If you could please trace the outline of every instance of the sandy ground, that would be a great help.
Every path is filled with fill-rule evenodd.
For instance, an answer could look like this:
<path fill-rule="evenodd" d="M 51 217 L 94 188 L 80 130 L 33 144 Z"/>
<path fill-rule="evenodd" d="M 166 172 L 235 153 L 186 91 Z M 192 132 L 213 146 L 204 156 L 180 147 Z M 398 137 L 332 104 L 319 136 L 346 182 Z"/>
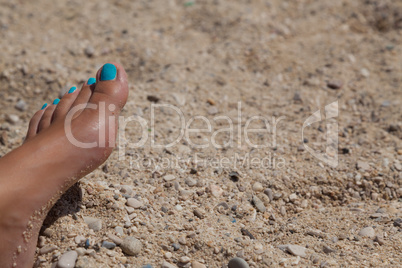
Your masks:
<path fill-rule="evenodd" d="M 50 102 L 73 85 L 80 85 L 107 61 L 119 61 L 127 69 L 130 85 L 130 97 L 122 115 L 138 120 L 127 124 L 121 144 L 140 142 L 143 134 L 148 138 L 141 148 L 123 148 L 115 151 L 105 165 L 83 179 L 55 205 L 47 218 L 38 243 L 35 267 L 54 267 L 65 251 L 77 250 L 79 256 L 74 267 L 226 267 L 233 257 L 241 257 L 252 267 L 402 267 L 401 199 L 402 195 L 402 1 L 261 0 L 225 1 L 218 0 L 198 1 L 159 0 L 135 1 L 39 1 L 0 1 L 0 156 L 22 143 L 30 116 L 46 102 Z M 337 150 L 329 152 L 331 156 L 338 155 L 338 165 L 334 167 L 312 155 L 306 148 L 323 152 L 330 133 L 329 123 L 337 126 Z M 183 122 L 205 129 L 207 124 L 199 118 L 191 122 L 193 116 L 203 116 L 211 122 L 211 132 L 190 133 L 171 148 L 154 148 L 150 142 L 152 134 L 156 144 L 167 144 L 178 137 Z M 113 249 L 102 247 L 103 240 L 116 243 L 128 236 L 136 237 L 142 245 L 135 256 L 126 255 L 119 246 Z M 303 123 L 319 109 L 323 120 L 306 127 L 302 138 Z M 326 106 L 337 101 L 336 116 L 329 120 Z M 243 132 L 247 128 L 267 128 L 267 132 L 249 133 L 249 144 Z M 86 225 L 85 217 L 97 218 L 96 227 Z M 177 107 L 184 115 L 181 119 L 167 104 Z M 135 198 L 138 205 L 126 206 L 127 198 Z M 155 116 L 152 121 L 152 103 L 166 106 L 154 108 Z M 227 148 L 217 148 L 212 142 L 222 145 L 231 141 Z M 264 145 L 266 148 L 253 148 L 250 143 Z M 302 246 L 295 253 L 289 245 Z M 206 148 L 195 148 L 194 144 L 207 144 Z M 231 119 L 213 119 L 218 116 L 226 116 Z"/>

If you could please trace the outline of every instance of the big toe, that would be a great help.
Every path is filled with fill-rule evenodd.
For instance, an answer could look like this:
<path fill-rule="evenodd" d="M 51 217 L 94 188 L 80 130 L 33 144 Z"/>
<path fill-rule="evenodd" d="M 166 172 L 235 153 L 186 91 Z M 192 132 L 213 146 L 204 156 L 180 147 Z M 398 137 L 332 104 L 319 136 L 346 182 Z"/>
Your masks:
<path fill-rule="evenodd" d="M 89 101 L 89 103 L 98 105 L 103 102 L 106 104 L 115 104 L 119 112 L 126 103 L 128 95 L 128 88 L 127 75 L 124 69 L 120 64 L 116 63 L 107 63 L 98 70 L 96 77 L 98 82 L 97 82 L 93 93 Z"/>

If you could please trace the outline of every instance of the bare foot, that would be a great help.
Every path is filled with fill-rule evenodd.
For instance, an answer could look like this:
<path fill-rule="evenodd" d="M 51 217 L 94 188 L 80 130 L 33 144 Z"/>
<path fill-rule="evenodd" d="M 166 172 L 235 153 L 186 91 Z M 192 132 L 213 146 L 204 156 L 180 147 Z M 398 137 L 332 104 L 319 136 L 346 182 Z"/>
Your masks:
<path fill-rule="evenodd" d="M 116 63 L 107 63 L 96 73 L 96 80 L 92 77 L 83 86 L 81 90 L 73 88 L 63 96 L 61 100 L 56 99 L 51 105 L 46 105 L 32 117 L 26 139 L 24 144 L 0 159 L 0 257 L 1 267 L 32 267 L 34 253 L 38 235 L 42 223 L 50 208 L 65 191 L 81 178 L 95 169 L 107 159 L 114 148 L 117 132 L 118 117 L 128 97 L 127 77 L 123 67 Z"/>

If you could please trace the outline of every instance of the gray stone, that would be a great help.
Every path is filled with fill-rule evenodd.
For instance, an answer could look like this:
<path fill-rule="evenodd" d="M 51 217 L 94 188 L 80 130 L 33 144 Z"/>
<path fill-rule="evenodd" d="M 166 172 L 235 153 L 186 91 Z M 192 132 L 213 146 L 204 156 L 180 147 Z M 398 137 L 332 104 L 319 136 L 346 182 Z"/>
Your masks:
<path fill-rule="evenodd" d="M 306 257 L 306 248 L 298 245 L 287 245 L 287 247 L 286 248 L 289 253 L 295 256 Z"/>
<path fill-rule="evenodd" d="M 127 185 L 121 185 L 120 192 L 125 194 L 130 195 L 133 193 L 132 187 Z"/>
<path fill-rule="evenodd" d="M 129 236 L 129 237 L 124 238 L 122 243 L 121 243 L 120 247 L 125 254 L 132 256 L 137 255 L 141 252 L 142 248 L 143 247 L 141 242 L 137 239 L 133 237 Z"/>
<path fill-rule="evenodd" d="M 83 218 L 85 223 L 87 224 L 89 229 L 91 229 L 95 231 L 99 231 L 102 227 L 102 221 L 103 220 L 92 217 L 86 217 L 84 216 Z"/>
<path fill-rule="evenodd" d="M 185 181 L 186 184 L 190 187 L 192 187 L 196 185 L 197 183 L 197 181 L 196 180 L 191 178 L 187 178 Z"/>
<path fill-rule="evenodd" d="M 161 268 L 177 268 L 177 266 L 169 263 L 165 261 L 164 261 L 161 266 Z"/>
<path fill-rule="evenodd" d="M 102 243 L 102 247 L 109 249 L 114 249 L 116 246 L 116 244 L 112 242 L 107 241 L 103 241 Z"/>
<path fill-rule="evenodd" d="M 53 245 L 47 245 L 40 249 L 39 254 L 46 254 L 53 251 L 57 249 L 57 246 Z"/>
<path fill-rule="evenodd" d="M 230 268 L 249 268 L 249 266 L 248 264 L 244 259 L 236 257 L 237 258 L 233 258 L 229 261 L 228 266 Z"/>
<path fill-rule="evenodd" d="M 324 245 L 323 248 L 323 252 L 327 254 L 329 254 L 335 252 L 335 250 L 331 248 L 326 245 Z"/>
<path fill-rule="evenodd" d="M 108 238 L 112 240 L 116 245 L 118 245 L 122 244 L 123 240 L 117 236 L 112 234 L 108 234 L 108 236 L 107 234 Z"/>
<path fill-rule="evenodd" d="M 176 251 L 180 249 L 180 245 L 176 243 L 173 243 L 172 245 L 174 249 L 174 251 Z"/>
<path fill-rule="evenodd" d="M 358 161 L 356 165 L 357 166 L 357 170 L 358 169 L 364 172 L 364 171 L 368 171 L 370 169 L 370 165 L 366 162 L 362 161 Z"/>
<path fill-rule="evenodd" d="M 361 229 L 358 234 L 359 236 L 363 237 L 374 238 L 375 236 L 375 232 L 373 228 L 371 227 L 366 227 L 362 229 Z"/>
<path fill-rule="evenodd" d="M 76 263 L 75 268 L 98 268 L 98 264 L 97 266 L 95 259 L 85 256 L 81 256 L 83 257 L 79 257 Z"/>
<path fill-rule="evenodd" d="M 269 198 L 271 202 L 272 202 L 274 198 L 273 191 L 269 188 L 268 188 L 264 190 L 264 192 Z"/>
<path fill-rule="evenodd" d="M 212 106 L 210 107 L 209 107 L 207 111 L 208 111 L 208 114 L 213 115 L 217 114 L 218 112 L 218 111 L 217 107 L 213 106 Z"/>
<path fill-rule="evenodd" d="M 264 213 L 266 210 L 266 208 L 263 203 L 257 196 L 253 196 L 254 197 L 252 199 L 253 203 L 259 212 Z"/>
<path fill-rule="evenodd" d="M 343 86 L 343 82 L 339 80 L 332 80 L 328 82 L 327 85 L 328 88 L 332 89 L 336 90 L 334 89 L 339 89 Z"/>
<path fill-rule="evenodd" d="M 85 48 L 84 53 L 87 55 L 85 56 L 92 57 L 95 53 L 95 48 L 94 50 L 93 46 L 89 45 Z"/>
<path fill-rule="evenodd" d="M 66 252 L 60 257 L 58 262 L 57 265 L 58 268 L 70 268 L 75 267 L 75 264 L 78 257 L 78 253 L 75 251 L 70 251 Z"/>
<path fill-rule="evenodd" d="M 20 100 L 16 103 L 15 107 L 17 110 L 22 111 L 26 111 L 27 109 L 27 105 L 25 101 L 24 100 Z"/>

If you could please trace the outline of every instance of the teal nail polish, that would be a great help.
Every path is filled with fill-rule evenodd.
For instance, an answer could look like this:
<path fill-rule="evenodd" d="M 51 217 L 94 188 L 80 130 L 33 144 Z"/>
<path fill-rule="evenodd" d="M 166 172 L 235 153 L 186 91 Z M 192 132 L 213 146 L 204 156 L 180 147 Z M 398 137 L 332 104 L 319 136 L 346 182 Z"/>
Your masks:
<path fill-rule="evenodd" d="M 74 91 L 78 88 L 74 87 L 71 87 L 69 91 L 67 92 L 70 94 L 74 92 L 76 92 Z"/>
<path fill-rule="evenodd" d="M 96 83 L 96 79 L 94 78 L 89 78 L 87 82 L 87 85 L 91 85 Z"/>
<path fill-rule="evenodd" d="M 42 107 L 41 110 L 45 109 L 48 105 L 46 102 Z"/>
<path fill-rule="evenodd" d="M 116 67 L 113 64 L 107 63 L 103 66 L 101 73 L 101 75 L 100 80 L 103 81 L 112 80 L 116 78 L 117 71 Z"/>
<path fill-rule="evenodd" d="M 57 98 L 58 99 L 56 99 L 53 101 L 53 105 L 57 105 L 60 101 L 61 100 Z"/>

